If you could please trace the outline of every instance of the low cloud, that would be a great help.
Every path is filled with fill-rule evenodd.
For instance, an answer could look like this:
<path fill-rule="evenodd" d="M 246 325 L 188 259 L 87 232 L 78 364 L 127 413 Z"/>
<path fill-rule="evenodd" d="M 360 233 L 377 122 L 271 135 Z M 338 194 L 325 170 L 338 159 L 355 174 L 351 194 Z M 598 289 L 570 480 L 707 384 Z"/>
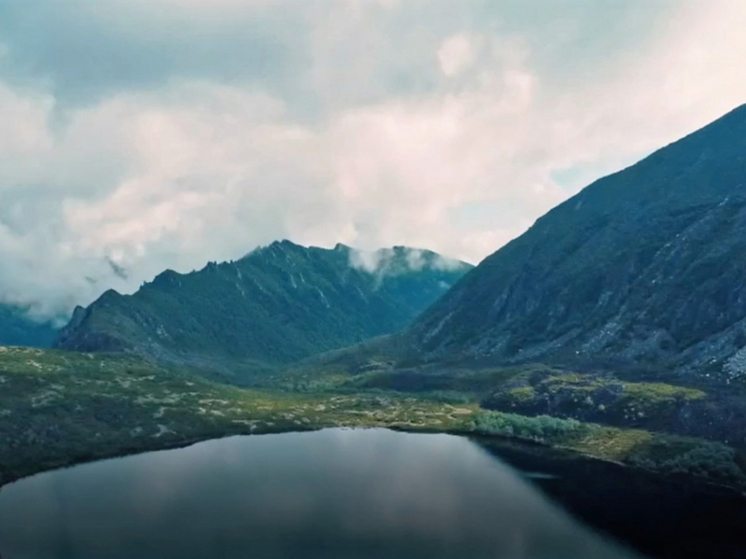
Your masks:
<path fill-rule="evenodd" d="M 435 270 L 446 271 L 454 271 L 465 268 L 464 267 L 465 262 L 455 259 L 442 255 L 437 255 L 430 264 Z"/>
<path fill-rule="evenodd" d="M 375 274 L 384 268 L 385 268 L 387 260 L 385 252 L 381 250 L 377 251 L 364 251 L 354 249 L 350 251 L 350 266 L 356 269 L 364 271 L 371 274 Z"/>
<path fill-rule="evenodd" d="M 399 249 L 387 248 L 371 251 L 352 249 L 349 254 L 350 266 L 356 269 L 364 271 L 381 279 L 385 277 L 400 275 L 407 272 L 418 272 L 430 265 L 426 256 L 425 251 L 407 247 L 400 247 Z"/>
<path fill-rule="evenodd" d="M 355 268 L 380 277 L 394 276 L 410 272 L 417 272 L 427 269 L 443 271 L 454 271 L 465 267 L 465 262 L 425 250 L 408 247 L 396 247 L 370 251 L 355 249 L 350 250 L 349 258 L 350 266 Z"/>

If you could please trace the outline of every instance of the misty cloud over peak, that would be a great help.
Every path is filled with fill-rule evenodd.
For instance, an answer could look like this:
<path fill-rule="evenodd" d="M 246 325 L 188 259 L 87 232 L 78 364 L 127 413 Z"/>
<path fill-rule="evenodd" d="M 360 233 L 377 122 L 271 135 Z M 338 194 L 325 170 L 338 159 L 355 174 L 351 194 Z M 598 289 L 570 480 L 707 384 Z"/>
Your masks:
<path fill-rule="evenodd" d="M 392 276 L 429 269 L 443 271 L 452 271 L 465 268 L 469 265 L 461 261 L 443 256 L 428 250 L 397 246 L 398 247 L 380 249 L 375 251 L 369 251 L 353 249 L 349 250 L 350 266 L 380 276 Z"/>

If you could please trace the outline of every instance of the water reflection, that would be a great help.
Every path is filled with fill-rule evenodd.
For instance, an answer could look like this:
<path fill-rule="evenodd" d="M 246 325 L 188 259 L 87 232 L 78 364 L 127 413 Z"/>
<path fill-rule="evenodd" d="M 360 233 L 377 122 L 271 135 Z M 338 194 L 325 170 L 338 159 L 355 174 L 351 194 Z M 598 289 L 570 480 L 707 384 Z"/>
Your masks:
<path fill-rule="evenodd" d="M 314 433 L 232 438 L 199 444 L 189 448 L 107 461 L 42 475 L 5 487 L 0 493 L 0 546 L 7 559 L 89 559 L 103 557 L 114 559 L 218 559 L 280 557 L 315 558 L 341 557 L 566 558 L 600 557 L 612 559 L 630 557 L 579 526 L 551 505 L 514 471 L 466 439 L 443 435 L 412 435 L 379 430 L 331 430 Z"/>

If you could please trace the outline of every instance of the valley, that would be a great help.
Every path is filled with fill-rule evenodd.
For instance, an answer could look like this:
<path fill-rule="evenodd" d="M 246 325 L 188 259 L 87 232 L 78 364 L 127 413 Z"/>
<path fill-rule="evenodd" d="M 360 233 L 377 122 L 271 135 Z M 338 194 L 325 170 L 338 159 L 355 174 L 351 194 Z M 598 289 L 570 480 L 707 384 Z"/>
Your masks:
<path fill-rule="evenodd" d="M 746 199 L 738 181 L 745 164 L 727 140 L 733 131 L 746 131 L 746 109 L 742 108 L 625 170 L 596 182 L 537 221 L 529 230 L 475 267 L 428 251 L 400 246 L 364 253 L 338 243 L 332 250 L 283 241 L 260 247 L 236 261 L 209 264 L 186 275 L 167 269 L 130 296 L 109 290 L 87 308 L 79 307 L 51 345 L 40 343 L 55 332 L 20 321 L 16 309 L 1 315 L 48 349 L 0 345 L 0 486 L 41 472 L 112 457 L 173 448 L 224 437 L 344 428 L 384 428 L 398 431 L 453 434 L 471 438 L 484 447 L 564 471 L 563 478 L 576 479 L 568 463 L 594 472 L 588 480 L 598 492 L 563 492 L 556 498 L 578 505 L 578 514 L 593 524 L 596 516 L 585 507 L 607 493 L 625 500 L 607 481 L 625 475 L 639 496 L 664 486 L 665 503 L 675 503 L 678 491 L 712 500 L 713 506 L 746 510 L 746 378 L 742 361 L 746 336 L 746 311 L 740 252 L 746 240 Z M 685 521 L 707 526 L 708 542 L 718 530 L 690 510 Z M 627 515 L 608 519 L 613 532 L 629 523 Z M 677 518 L 672 509 L 659 515 L 664 523 Z"/>
<path fill-rule="evenodd" d="M 33 2 L 0 0 L 0 559 L 746 559 L 746 65 L 746 2 L 630 2 L 193 0 Z"/>

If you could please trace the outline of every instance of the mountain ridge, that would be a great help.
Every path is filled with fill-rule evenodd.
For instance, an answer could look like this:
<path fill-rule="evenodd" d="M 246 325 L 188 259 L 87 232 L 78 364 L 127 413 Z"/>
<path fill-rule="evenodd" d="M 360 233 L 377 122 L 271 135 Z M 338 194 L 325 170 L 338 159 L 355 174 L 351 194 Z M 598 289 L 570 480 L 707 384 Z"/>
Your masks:
<path fill-rule="evenodd" d="M 365 254 L 376 265 L 366 270 L 355 266 L 354 257 L 359 253 L 339 243 L 334 249 L 301 246 L 285 240 L 254 250 L 239 260 L 222 263 L 210 262 L 201 270 L 182 275 L 170 269 L 162 272 L 133 295 L 123 295 L 110 289 L 86 309 L 78 308 L 55 344 L 56 348 L 83 351 L 132 352 L 160 359 L 191 362 L 217 356 L 266 363 L 284 363 L 402 329 L 469 269 L 470 265 L 445 259 L 434 252 L 398 247 Z M 421 260 L 419 268 L 411 266 L 412 255 Z"/>

